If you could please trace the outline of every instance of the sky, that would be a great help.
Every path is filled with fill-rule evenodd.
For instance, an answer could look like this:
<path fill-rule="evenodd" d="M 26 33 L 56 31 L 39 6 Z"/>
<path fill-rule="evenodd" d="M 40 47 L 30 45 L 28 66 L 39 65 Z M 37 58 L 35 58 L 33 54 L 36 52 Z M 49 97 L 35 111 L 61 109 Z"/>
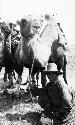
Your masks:
<path fill-rule="evenodd" d="M 8 20 L 14 22 L 18 19 L 20 19 L 24 16 L 28 15 L 29 14 L 35 15 L 48 13 L 52 15 L 54 14 L 55 16 L 56 21 L 60 22 L 63 30 L 65 34 L 68 44 L 75 44 L 75 13 L 74 15 L 75 11 L 75 2 L 74 2 L 75 0 L 0 0 L 0 17 L 4 19 L 4 20 Z"/>

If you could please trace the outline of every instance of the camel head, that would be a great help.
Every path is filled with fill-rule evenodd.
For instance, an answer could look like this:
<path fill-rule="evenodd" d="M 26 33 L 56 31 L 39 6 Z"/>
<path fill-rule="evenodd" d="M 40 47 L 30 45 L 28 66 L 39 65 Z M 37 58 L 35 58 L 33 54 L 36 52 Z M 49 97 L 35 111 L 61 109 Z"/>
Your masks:
<path fill-rule="evenodd" d="M 8 37 L 11 33 L 11 32 L 7 26 L 2 26 L 1 29 L 4 35 L 4 38 L 7 39 Z"/>
<path fill-rule="evenodd" d="M 31 22 L 30 20 L 27 20 L 23 18 L 22 20 L 21 18 L 20 26 L 20 30 L 22 37 L 26 38 L 34 36 L 33 35 L 33 34 Z"/>

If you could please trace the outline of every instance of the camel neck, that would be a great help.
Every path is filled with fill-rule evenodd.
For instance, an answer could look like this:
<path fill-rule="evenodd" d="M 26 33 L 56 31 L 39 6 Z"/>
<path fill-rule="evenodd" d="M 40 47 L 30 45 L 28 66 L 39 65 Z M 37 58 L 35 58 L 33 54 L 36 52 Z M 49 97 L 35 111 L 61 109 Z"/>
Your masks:
<path fill-rule="evenodd" d="M 29 48 L 30 44 L 29 40 L 22 38 L 21 39 L 21 52 L 26 53 L 26 55 L 27 57 L 30 51 L 30 46 Z"/>
<path fill-rule="evenodd" d="M 26 39 L 28 38 L 25 38 L 21 37 L 21 45 L 22 49 L 29 46 L 30 44 L 30 38 Z"/>

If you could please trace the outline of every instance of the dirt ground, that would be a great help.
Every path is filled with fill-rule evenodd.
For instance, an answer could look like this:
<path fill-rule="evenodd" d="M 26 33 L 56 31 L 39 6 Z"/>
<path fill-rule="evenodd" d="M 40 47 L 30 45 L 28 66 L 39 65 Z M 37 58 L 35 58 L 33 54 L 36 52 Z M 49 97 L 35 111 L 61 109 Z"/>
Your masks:
<path fill-rule="evenodd" d="M 42 116 L 42 113 L 41 113 L 43 110 L 39 104 L 38 105 L 37 98 L 36 99 L 35 97 L 33 102 L 30 98 L 30 93 L 28 92 L 21 91 L 20 97 L 19 99 L 16 95 L 16 91 L 15 89 L 15 93 L 11 94 L 12 92 L 11 88 L 9 91 L 9 94 L 5 95 L 4 96 L 2 92 L 4 83 L 2 77 L 3 79 L 4 70 L 5 69 L 3 69 L 0 74 L 0 125 L 49 125 L 53 124 L 53 121 L 47 117 Z M 69 48 L 68 52 L 67 53 L 67 78 L 69 86 L 71 89 L 73 93 L 73 97 L 75 94 L 75 87 L 74 83 L 75 79 L 75 45 L 71 45 Z M 67 119 L 67 122 L 64 122 L 63 125 L 75 125 L 75 108 L 74 101 L 75 103 L 75 99 L 74 97 L 73 103 L 73 107 L 70 113 L 70 117 L 68 121 Z M 24 70 L 23 75 L 23 82 L 25 82 L 25 75 L 27 78 L 28 72 L 28 70 Z M 59 123 L 54 123 L 54 124 L 59 125 L 61 124 Z M 15 82 L 14 83 L 15 85 Z M 23 87 L 24 89 L 24 86 Z"/>

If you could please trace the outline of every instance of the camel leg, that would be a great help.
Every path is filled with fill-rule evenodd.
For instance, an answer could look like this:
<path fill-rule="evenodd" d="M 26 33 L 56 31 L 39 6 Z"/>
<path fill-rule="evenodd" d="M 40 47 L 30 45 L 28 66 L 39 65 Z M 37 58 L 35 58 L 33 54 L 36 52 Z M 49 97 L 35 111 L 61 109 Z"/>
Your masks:
<path fill-rule="evenodd" d="M 38 84 L 39 76 L 39 72 L 37 72 L 36 77 L 37 83 L 37 87 L 38 89 Z"/>
<path fill-rule="evenodd" d="M 23 76 L 18 74 L 17 81 L 17 95 L 19 95 L 20 91 L 20 85 L 22 81 L 22 77 L 20 76 Z"/>
<path fill-rule="evenodd" d="M 29 68 L 29 75 L 30 83 L 31 81 L 34 85 L 36 81 L 35 77 L 35 73 L 31 71 L 33 69 Z"/>
<path fill-rule="evenodd" d="M 41 73 L 41 81 L 42 87 L 45 87 L 46 83 L 46 75 L 42 70 Z"/>
<path fill-rule="evenodd" d="M 3 77 L 4 81 L 4 92 L 3 92 L 4 94 L 7 90 L 6 84 L 7 80 L 7 71 L 5 67 L 4 79 Z"/>
<path fill-rule="evenodd" d="M 7 80 L 7 71 L 5 67 L 4 79 L 3 77 L 5 83 Z"/>
<path fill-rule="evenodd" d="M 63 77 L 66 84 L 67 84 L 66 73 L 66 66 L 67 62 L 66 59 L 66 55 L 64 55 L 64 57 L 59 58 L 57 62 L 56 63 L 58 71 L 60 71 L 62 68 L 63 72 Z"/>
<path fill-rule="evenodd" d="M 66 84 L 67 84 L 66 73 L 66 66 L 64 66 L 63 73 L 63 77 Z"/>
<path fill-rule="evenodd" d="M 16 82 L 18 84 L 16 85 L 17 93 L 16 93 L 19 97 L 20 89 L 20 85 L 22 81 L 22 77 L 23 69 L 23 65 L 15 63 L 15 70 L 18 75 Z"/>
<path fill-rule="evenodd" d="M 9 88 L 10 90 L 11 86 L 13 86 L 13 76 L 11 71 L 8 72 L 8 69 L 5 67 L 4 80 L 4 93 L 8 92 L 7 91 L 7 88 Z M 7 87 L 6 83 L 7 85 L 7 76 L 8 74 L 9 84 Z"/>
<path fill-rule="evenodd" d="M 66 56 L 64 56 L 64 60 L 63 73 L 63 77 L 66 84 L 67 84 L 66 73 L 66 67 L 67 61 L 66 60 Z"/>
<path fill-rule="evenodd" d="M 2 69 L 2 66 L 0 66 L 0 73 Z"/>
<path fill-rule="evenodd" d="M 13 85 L 13 76 L 11 71 L 10 73 L 8 73 L 9 84 L 9 88 L 11 88 Z"/>
<path fill-rule="evenodd" d="M 67 84 L 66 73 L 66 68 L 67 60 L 66 62 L 66 57 L 65 54 L 62 61 L 62 58 L 59 59 L 57 63 L 57 68 L 60 72 L 61 68 L 63 71 L 63 77 L 66 84 Z"/>

